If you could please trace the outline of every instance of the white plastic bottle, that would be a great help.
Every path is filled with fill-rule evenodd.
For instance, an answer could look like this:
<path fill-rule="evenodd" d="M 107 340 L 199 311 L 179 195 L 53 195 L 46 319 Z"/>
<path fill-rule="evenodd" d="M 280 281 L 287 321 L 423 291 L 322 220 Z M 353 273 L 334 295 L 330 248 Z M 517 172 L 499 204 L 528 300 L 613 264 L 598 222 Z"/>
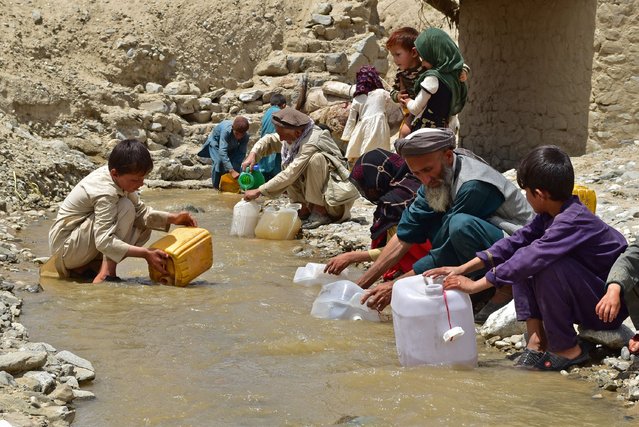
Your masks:
<path fill-rule="evenodd" d="M 236 235 L 240 237 L 255 237 L 254 231 L 259 218 L 260 206 L 254 201 L 250 201 L 240 200 L 234 207 L 230 234 L 231 236 Z"/>
<path fill-rule="evenodd" d="M 425 364 L 430 365 L 456 365 L 471 367 L 477 367 L 477 352 L 474 322 L 470 297 L 465 293 L 452 290 L 444 291 L 442 284 L 433 284 L 429 278 L 419 275 L 398 280 L 393 287 L 391 303 L 397 350 L 401 365 L 410 366 Z"/>

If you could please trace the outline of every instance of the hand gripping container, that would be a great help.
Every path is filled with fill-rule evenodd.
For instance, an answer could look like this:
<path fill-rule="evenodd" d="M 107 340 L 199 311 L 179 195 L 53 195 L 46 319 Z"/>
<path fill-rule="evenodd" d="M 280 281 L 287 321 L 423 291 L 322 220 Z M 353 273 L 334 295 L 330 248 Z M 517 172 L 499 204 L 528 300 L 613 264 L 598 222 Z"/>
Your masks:
<path fill-rule="evenodd" d="M 187 285 L 200 274 L 211 268 L 213 260 L 212 237 L 208 230 L 196 227 L 181 227 L 174 230 L 151 245 L 150 248 L 161 249 L 169 255 L 166 269 L 170 275 L 163 275 L 149 266 L 150 278 L 154 281 L 168 285 L 183 287 Z"/>
<path fill-rule="evenodd" d="M 572 194 L 578 196 L 582 204 L 584 204 L 593 214 L 596 213 L 596 204 L 597 206 L 596 192 L 588 187 L 582 185 L 576 184 L 573 189 Z"/>
<path fill-rule="evenodd" d="M 255 235 L 257 238 L 274 240 L 290 240 L 295 238 L 301 227 L 301 221 L 298 216 L 297 210 L 302 206 L 298 204 L 294 204 L 278 209 L 271 207 L 266 208 L 263 212 L 259 220 L 255 229 Z"/>
<path fill-rule="evenodd" d="M 353 282 L 346 280 L 341 280 L 323 286 L 312 306 L 311 315 L 318 318 L 329 319 L 338 319 L 359 320 L 380 321 L 379 313 L 360 303 L 364 290 Z"/>
<path fill-rule="evenodd" d="M 393 286 L 391 303 L 397 350 L 400 362 L 403 366 L 428 365 L 454 365 L 473 368 L 477 366 L 477 353 L 474 322 L 470 297 L 466 294 L 455 290 L 444 291 L 442 284 L 435 284 L 428 278 L 418 275 L 399 280 Z"/>

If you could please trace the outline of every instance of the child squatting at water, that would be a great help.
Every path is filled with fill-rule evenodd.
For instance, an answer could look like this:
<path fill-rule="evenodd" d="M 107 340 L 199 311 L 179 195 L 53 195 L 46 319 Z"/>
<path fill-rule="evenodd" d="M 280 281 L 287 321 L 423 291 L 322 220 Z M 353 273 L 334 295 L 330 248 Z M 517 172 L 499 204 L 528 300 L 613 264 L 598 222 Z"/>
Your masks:
<path fill-rule="evenodd" d="M 89 174 L 76 185 L 60 206 L 56 219 L 49 232 L 49 245 L 53 262 L 60 278 L 79 277 L 98 283 L 107 280 L 119 280 L 116 273 L 117 264 L 127 257 L 144 258 L 149 265 L 161 273 L 166 274 L 167 254 L 159 249 L 150 249 L 142 246 L 149 238 L 153 229 L 167 231 L 171 225 L 197 226 L 196 220 L 187 212 L 171 213 L 153 210 L 142 202 L 137 191 L 144 183 L 144 178 L 153 168 L 153 162 L 147 148 L 137 140 L 125 140 L 118 143 L 110 154 L 107 165 L 101 167 Z"/>
<path fill-rule="evenodd" d="M 487 250 L 477 253 L 475 258 L 460 266 L 437 268 L 424 272 L 428 276 L 446 275 L 443 287 L 473 293 L 492 287 L 512 286 L 518 321 L 526 321 L 528 336 L 527 348 L 516 362 L 516 366 L 544 370 L 561 370 L 588 360 L 588 352 L 580 346 L 573 324 L 579 324 L 588 329 L 607 330 L 618 328 L 627 315 L 625 304 L 621 304 L 619 316 L 607 322 L 599 318 L 595 309 L 604 292 L 607 276 L 616 259 L 627 247 L 624 236 L 588 210 L 572 192 L 574 181 L 574 172 L 569 156 L 556 146 L 541 146 L 531 151 L 522 161 L 517 171 L 517 181 L 537 215 L 531 222 L 510 236 L 500 240 Z M 476 281 L 463 276 L 481 268 L 489 269 L 484 277 Z"/>

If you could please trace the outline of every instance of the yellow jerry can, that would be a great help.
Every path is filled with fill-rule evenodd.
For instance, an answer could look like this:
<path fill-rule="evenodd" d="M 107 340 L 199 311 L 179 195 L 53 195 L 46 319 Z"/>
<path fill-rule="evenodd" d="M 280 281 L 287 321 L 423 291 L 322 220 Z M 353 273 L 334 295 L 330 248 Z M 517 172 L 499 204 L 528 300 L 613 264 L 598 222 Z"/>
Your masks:
<path fill-rule="evenodd" d="M 582 185 L 576 184 L 573 189 L 572 194 L 578 196 L 580 200 L 592 213 L 596 213 L 596 203 L 597 205 L 596 192 L 588 187 Z"/>
<path fill-rule="evenodd" d="M 220 176 L 219 189 L 221 192 L 236 193 L 240 193 L 240 186 L 238 180 L 232 178 L 231 173 L 227 173 Z"/>
<path fill-rule="evenodd" d="M 183 287 L 187 285 L 200 274 L 211 268 L 213 260 L 212 237 L 208 230 L 196 227 L 181 227 L 175 229 L 155 242 L 149 247 L 160 249 L 169 255 L 166 269 L 170 275 L 163 275 L 149 266 L 149 272 L 151 280 L 168 285 Z"/>

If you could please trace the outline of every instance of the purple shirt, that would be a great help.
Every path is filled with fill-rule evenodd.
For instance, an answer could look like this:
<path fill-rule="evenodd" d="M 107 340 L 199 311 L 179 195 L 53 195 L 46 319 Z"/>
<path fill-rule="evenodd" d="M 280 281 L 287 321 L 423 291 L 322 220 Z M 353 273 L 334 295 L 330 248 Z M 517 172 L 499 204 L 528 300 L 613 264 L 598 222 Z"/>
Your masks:
<path fill-rule="evenodd" d="M 553 218 L 548 214 L 539 214 L 527 225 L 518 230 L 511 236 L 500 240 L 488 249 L 477 254 L 489 270 L 485 277 L 492 284 L 497 287 L 516 284 L 534 275 L 564 257 L 571 257 L 584 266 L 589 272 L 605 281 L 609 271 L 614 262 L 627 246 L 624 236 L 588 210 L 579 200 L 576 195 L 565 202 L 559 214 Z"/>

